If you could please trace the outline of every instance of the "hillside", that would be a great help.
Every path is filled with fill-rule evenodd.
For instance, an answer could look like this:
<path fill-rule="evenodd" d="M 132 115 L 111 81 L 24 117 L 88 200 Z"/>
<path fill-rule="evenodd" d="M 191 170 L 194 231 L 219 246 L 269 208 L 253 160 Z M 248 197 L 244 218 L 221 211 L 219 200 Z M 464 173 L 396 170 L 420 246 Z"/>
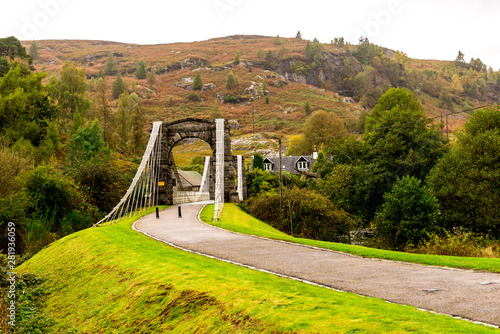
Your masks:
<path fill-rule="evenodd" d="M 311 112 L 321 109 L 334 112 L 344 119 L 348 130 L 355 131 L 357 118 L 363 110 L 370 110 L 385 90 L 392 86 L 406 87 L 413 90 L 420 99 L 429 116 L 434 117 L 449 113 L 456 113 L 448 119 L 448 132 L 465 123 L 468 115 L 460 112 L 479 105 L 496 103 L 500 86 L 497 82 L 497 74 L 483 64 L 450 62 L 410 59 L 405 54 L 376 46 L 366 41 L 355 46 L 343 43 L 321 44 L 300 39 L 258 36 L 232 36 L 197 42 L 154 45 L 139 45 L 100 41 L 54 40 L 38 41 L 39 54 L 34 63 L 37 70 L 46 70 L 50 76 L 58 74 L 64 62 L 71 61 L 86 69 L 91 95 L 97 76 L 105 77 L 109 90 L 119 70 L 128 86 L 144 100 L 148 122 L 159 119 L 169 121 L 192 116 L 206 118 L 217 108 L 225 118 L 238 120 L 241 129 L 235 135 L 255 132 L 287 134 L 299 133 L 307 117 L 303 107 L 307 101 L 311 104 Z M 203 90 L 195 92 L 201 97 L 201 102 L 186 100 L 192 89 L 193 79 L 199 70 L 204 85 Z M 140 61 L 144 61 L 150 79 L 135 79 L 134 74 Z M 228 75 L 231 71 L 238 77 L 240 83 L 231 89 L 225 88 Z M 117 64 L 108 76 L 103 75 L 110 53 Z M 117 107 L 116 99 L 111 106 Z M 239 64 L 235 58 L 239 53 Z"/>

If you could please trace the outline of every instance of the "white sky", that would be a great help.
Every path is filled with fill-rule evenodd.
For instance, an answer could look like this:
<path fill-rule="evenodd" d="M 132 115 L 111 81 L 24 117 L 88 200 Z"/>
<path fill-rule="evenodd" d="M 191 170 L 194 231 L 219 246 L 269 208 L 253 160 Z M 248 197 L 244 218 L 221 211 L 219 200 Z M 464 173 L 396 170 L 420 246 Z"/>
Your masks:
<path fill-rule="evenodd" d="M 356 45 L 360 35 L 367 36 L 372 43 L 405 52 L 412 58 L 454 60 L 460 49 L 465 55 L 465 59 L 478 58 L 496 70 L 500 70 L 500 40 L 497 35 L 500 16 L 500 0 L 345 0 L 341 1 L 313 0 L 304 1 L 290 0 L 203 0 L 155 1 L 151 0 L 133 1 L 75 0 L 2 0 L 0 16 L 0 37 L 15 36 L 21 40 L 64 39 L 81 39 L 104 40 L 142 44 L 149 44 L 197 41 L 236 34 L 254 34 L 271 36 L 294 37 L 299 29 L 305 39 L 318 38 L 321 42 L 328 43 L 335 37 L 342 37 Z"/>

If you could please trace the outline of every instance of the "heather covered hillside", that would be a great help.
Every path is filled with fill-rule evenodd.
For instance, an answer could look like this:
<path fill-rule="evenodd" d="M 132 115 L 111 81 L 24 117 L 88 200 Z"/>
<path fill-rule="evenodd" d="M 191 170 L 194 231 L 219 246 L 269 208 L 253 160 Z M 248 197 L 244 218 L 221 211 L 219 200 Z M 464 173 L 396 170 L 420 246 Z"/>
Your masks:
<path fill-rule="evenodd" d="M 36 41 L 37 55 L 34 60 L 35 69 L 48 71 L 49 77 L 58 75 L 64 63 L 70 61 L 85 69 L 91 95 L 95 94 L 95 85 L 101 77 L 108 87 L 108 97 L 113 108 L 117 108 L 117 96 L 112 97 L 112 86 L 119 72 L 128 91 L 137 93 L 143 100 L 148 122 L 159 119 L 167 121 L 192 116 L 206 118 L 218 115 L 239 121 L 241 134 L 254 131 L 287 134 L 299 133 L 308 115 L 317 110 L 333 111 L 344 120 L 349 133 L 355 131 L 357 119 L 363 110 L 370 111 L 375 105 L 379 97 L 390 87 L 403 87 L 412 90 L 420 100 L 429 116 L 434 117 L 449 114 L 447 131 L 451 132 L 465 122 L 468 113 L 461 113 L 479 105 L 495 103 L 500 86 L 497 73 L 477 59 L 466 60 L 461 51 L 455 60 L 441 61 L 409 59 L 403 51 L 393 51 L 373 44 L 366 38 L 355 44 L 346 43 L 343 38 L 335 38 L 328 44 L 294 38 L 255 36 L 232 36 L 197 42 L 154 45 L 140 45 L 98 41 Z M 202 82 L 198 88 L 193 86 L 197 73 Z M 228 84 L 230 75 L 237 80 Z"/>

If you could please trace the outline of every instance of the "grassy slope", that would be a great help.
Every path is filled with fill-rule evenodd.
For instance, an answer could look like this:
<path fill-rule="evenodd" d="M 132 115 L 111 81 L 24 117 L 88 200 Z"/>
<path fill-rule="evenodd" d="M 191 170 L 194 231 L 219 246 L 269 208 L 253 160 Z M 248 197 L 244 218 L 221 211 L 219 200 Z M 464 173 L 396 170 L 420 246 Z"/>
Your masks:
<path fill-rule="evenodd" d="M 366 257 L 425 264 L 426 265 L 441 266 L 500 272 L 500 259 L 496 258 L 479 258 L 431 255 L 415 254 L 400 252 L 383 250 L 359 246 L 297 238 L 292 237 L 275 229 L 246 213 L 234 204 L 226 203 L 219 222 L 214 223 L 211 219 L 213 215 L 213 206 L 208 206 L 202 211 L 201 218 L 204 221 L 229 230 L 242 233 L 283 240 L 339 251 Z"/>
<path fill-rule="evenodd" d="M 31 271 L 48 279 L 47 288 L 49 294 L 44 311 L 56 321 L 51 333 L 66 333 L 68 328 L 82 333 L 215 333 L 257 332 L 262 333 L 292 332 L 303 333 L 316 332 L 349 333 L 359 332 L 382 333 L 493 333 L 497 330 L 444 316 L 420 311 L 412 307 L 391 304 L 374 298 L 366 298 L 301 283 L 184 252 L 153 240 L 131 229 L 132 218 L 110 226 L 84 230 L 59 240 L 37 254 L 19 268 L 19 272 Z"/>

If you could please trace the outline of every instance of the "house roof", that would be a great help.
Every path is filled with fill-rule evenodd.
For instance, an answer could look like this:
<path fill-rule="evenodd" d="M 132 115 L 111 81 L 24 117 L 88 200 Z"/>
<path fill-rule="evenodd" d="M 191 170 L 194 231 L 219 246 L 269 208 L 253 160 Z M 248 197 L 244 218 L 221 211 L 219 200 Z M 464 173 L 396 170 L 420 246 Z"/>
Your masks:
<path fill-rule="evenodd" d="M 196 171 L 190 171 L 178 170 L 179 176 L 189 183 L 192 186 L 201 186 L 202 179 L 202 175 Z"/>
<path fill-rule="evenodd" d="M 309 168 L 310 166 L 311 168 L 314 163 L 316 161 L 311 158 L 313 157 L 308 155 L 306 156 L 296 156 L 282 157 L 282 164 L 285 168 L 283 170 L 291 173 L 295 173 L 296 171 L 296 163 L 299 161 L 308 161 L 310 164 Z M 264 163 L 271 163 L 276 166 L 279 166 L 279 157 L 267 157 L 265 158 L 264 159 Z M 279 167 L 275 167 L 274 170 L 278 170 Z"/>

